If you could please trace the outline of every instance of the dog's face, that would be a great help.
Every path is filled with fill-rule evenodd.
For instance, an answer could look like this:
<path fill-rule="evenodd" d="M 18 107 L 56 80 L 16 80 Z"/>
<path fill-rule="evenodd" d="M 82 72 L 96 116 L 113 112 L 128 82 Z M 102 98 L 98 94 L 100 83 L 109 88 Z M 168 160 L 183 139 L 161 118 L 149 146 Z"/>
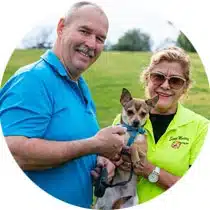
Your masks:
<path fill-rule="evenodd" d="M 132 98 L 131 94 L 130 93 L 127 89 L 123 88 L 121 96 L 120 101 L 123 107 L 122 114 L 122 121 L 127 124 L 134 127 L 140 127 L 144 125 L 149 115 L 150 110 L 155 106 L 158 100 L 158 95 L 154 97 L 151 99 L 145 100 Z"/>

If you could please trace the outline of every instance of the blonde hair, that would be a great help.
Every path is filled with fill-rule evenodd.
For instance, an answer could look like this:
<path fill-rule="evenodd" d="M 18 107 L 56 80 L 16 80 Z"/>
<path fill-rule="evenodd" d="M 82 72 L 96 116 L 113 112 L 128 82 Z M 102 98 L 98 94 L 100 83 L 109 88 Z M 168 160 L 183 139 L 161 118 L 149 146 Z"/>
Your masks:
<path fill-rule="evenodd" d="M 191 67 L 190 58 L 183 49 L 182 49 L 178 47 L 169 47 L 162 50 L 156 52 L 152 55 L 149 66 L 143 70 L 140 76 L 141 81 L 145 86 L 146 89 L 149 77 L 150 72 L 154 69 L 156 65 L 163 61 L 173 62 L 177 62 L 178 63 L 182 66 L 184 75 L 185 80 L 186 78 L 186 83 L 185 94 L 191 88 L 192 82 L 190 68 Z"/>

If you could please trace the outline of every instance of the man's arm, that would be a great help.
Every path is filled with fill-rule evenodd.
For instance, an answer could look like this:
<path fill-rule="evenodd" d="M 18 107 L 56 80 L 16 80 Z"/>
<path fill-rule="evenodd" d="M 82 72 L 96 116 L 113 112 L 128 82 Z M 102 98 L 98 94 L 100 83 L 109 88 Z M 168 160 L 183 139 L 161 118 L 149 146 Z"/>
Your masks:
<path fill-rule="evenodd" d="M 22 136 L 9 136 L 5 138 L 10 150 L 20 167 L 24 170 L 32 170 L 45 169 L 55 167 L 68 161 L 69 160 L 85 155 L 93 153 L 96 153 L 97 143 L 92 139 L 88 140 L 72 141 L 65 141 L 61 142 L 55 141 L 49 141 L 41 139 L 35 138 L 29 138 Z"/>
<path fill-rule="evenodd" d="M 68 161 L 85 155 L 92 154 L 98 154 L 106 157 L 111 159 L 120 152 L 124 143 L 123 138 L 123 134 L 125 133 L 125 129 L 121 127 L 117 126 L 115 127 L 111 127 L 105 128 L 100 131 L 94 136 L 88 139 L 84 139 L 72 141 L 65 141 L 61 142 L 55 141 L 50 141 L 42 139 L 36 138 L 29 138 L 22 136 L 9 136 L 5 137 L 7 143 L 9 148 L 15 159 L 19 165 L 23 170 L 39 170 L 55 167 Z"/>

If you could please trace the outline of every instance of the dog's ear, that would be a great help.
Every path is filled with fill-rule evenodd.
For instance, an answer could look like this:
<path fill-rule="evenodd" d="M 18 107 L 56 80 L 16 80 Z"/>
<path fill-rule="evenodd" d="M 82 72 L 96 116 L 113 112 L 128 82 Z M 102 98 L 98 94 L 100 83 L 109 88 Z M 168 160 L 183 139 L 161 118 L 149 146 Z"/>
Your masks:
<path fill-rule="evenodd" d="M 146 104 L 152 108 L 154 108 L 157 103 L 159 99 L 159 96 L 157 95 L 152 98 L 147 100 L 145 100 L 145 102 Z"/>
<path fill-rule="evenodd" d="M 123 88 L 122 91 L 120 101 L 123 106 L 128 102 L 133 99 L 132 98 L 132 97 L 129 91 L 125 88 Z"/>

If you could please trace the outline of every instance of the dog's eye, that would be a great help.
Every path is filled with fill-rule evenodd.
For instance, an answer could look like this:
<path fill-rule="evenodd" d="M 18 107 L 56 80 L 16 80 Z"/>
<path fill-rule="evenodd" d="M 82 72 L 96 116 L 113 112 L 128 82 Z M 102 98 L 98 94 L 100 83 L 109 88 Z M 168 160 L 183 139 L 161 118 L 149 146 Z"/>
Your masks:
<path fill-rule="evenodd" d="M 132 110 L 128 110 L 127 113 L 129 115 L 133 115 L 134 113 Z"/>
<path fill-rule="evenodd" d="M 141 117 L 145 117 L 147 113 L 145 112 L 143 112 L 139 115 L 141 115 Z"/>

